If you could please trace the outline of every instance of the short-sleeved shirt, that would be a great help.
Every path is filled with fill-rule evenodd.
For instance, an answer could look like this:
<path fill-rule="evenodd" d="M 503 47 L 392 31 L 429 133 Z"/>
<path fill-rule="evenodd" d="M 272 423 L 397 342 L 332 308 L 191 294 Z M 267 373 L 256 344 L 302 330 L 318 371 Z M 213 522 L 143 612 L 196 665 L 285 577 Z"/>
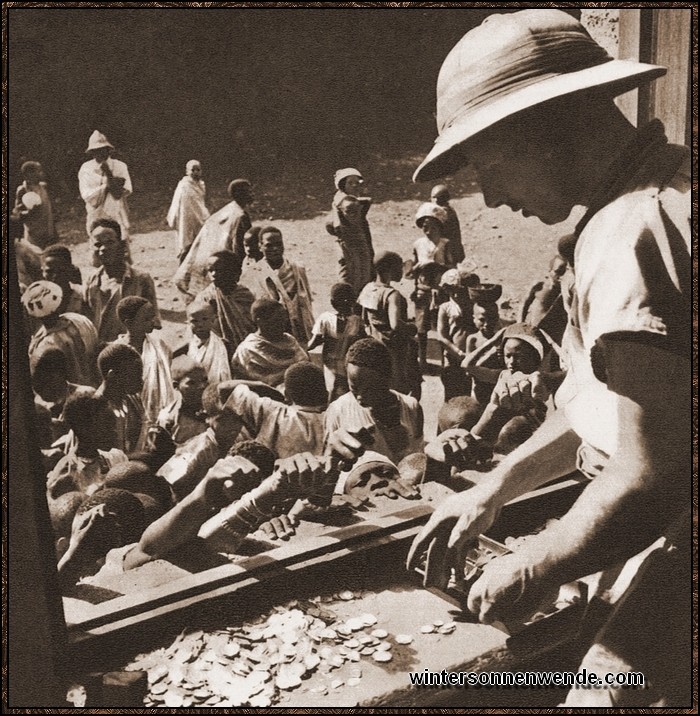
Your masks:
<path fill-rule="evenodd" d="M 690 154 L 687 148 L 667 144 L 651 135 L 647 144 L 638 147 L 633 157 L 634 167 L 632 172 L 625 166 L 627 180 L 623 188 L 604 206 L 589 216 L 576 244 L 574 297 L 564 341 L 569 372 L 557 399 L 573 396 L 565 407 L 573 428 L 585 442 L 609 456 L 616 450 L 619 432 L 617 395 L 608 389 L 595 365 L 596 342 L 603 337 L 618 333 L 632 334 L 638 339 L 656 337 L 666 349 L 680 355 L 689 355 L 691 317 L 692 267 L 690 250 L 691 236 L 691 193 Z"/>
<path fill-rule="evenodd" d="M 289 405 L 258 395 L 246 385 L 238 385 L 227 400 L 227 406 L 240 417 L 249 434 L 259 442 L 268 447 L 281 459 L 302 452 L 309 452 L 322 455 L 324 443 L 325 407 Z"/>

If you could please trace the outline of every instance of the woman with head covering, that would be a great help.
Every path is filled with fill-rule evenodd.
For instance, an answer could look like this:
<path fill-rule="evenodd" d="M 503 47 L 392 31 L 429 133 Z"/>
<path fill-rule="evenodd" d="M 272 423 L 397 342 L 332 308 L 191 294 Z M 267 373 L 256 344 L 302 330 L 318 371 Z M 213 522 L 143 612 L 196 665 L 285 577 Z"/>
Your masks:
<path fill-rule="evenodd" d="M 186 165 L 186 175 L 180 179 L 174 193 L 167 216 L 167 222 L 169 226 L 177 231 L 178 255 L 179 263 L 183 261 L 202 226 L 210 214 L 206 204 L 206 188 L 202 176 L 201 163 L 197 160 L 189 160 Z"/>

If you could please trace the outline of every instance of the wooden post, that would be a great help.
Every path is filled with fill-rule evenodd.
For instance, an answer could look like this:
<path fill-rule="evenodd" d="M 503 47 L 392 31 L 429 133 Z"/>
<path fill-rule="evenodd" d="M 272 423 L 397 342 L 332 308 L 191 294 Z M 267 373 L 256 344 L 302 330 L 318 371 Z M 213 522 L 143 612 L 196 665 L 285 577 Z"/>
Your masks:
<path fill-rule="evenodd" d="M 56 568 L 56 560 L 45 492 L 45 483 L 35 430 L 27 351 L 27 344 L 19 300 L 19 290 L 13 243 L 9 240 L 9 309 L 8 334 L 9 366 L 9 419 L 6 426 L 10 446 L 2 469 L 7 472 L 8 518 L 8 607 L 7 637 L 8 643 L 8 706 L 16 708 L 65 706 L 65 693 L 61 693 L 59 673 L 66 655 L 66 632 Z"/>
<path fill-rule="evenodd" d="M 691 50 L 690 46 L 692 11 L 688 9 L 645 9 L 620 9 L 619 30 L 619 59 L 630 59 L 664 66 L 668 70 L 665 76 L 617 98 L 616 102 L 627 118 L 638 127 L 657 117 L 664 123 L 669 141 L 689 145 L 691 128 L 690 115 L 690 84 Z"/>
<path fill-rule="evenodd" d="M 667 136 L 670 142 L 690 145 L 690 105 L 691 29 L 692 11 L 688 9 L 665 9 L 653 11 L 651 54 L 651 62 L 668 68 L 667 74 L 650 85 L 650 98 L 649 105 L 651 116 L 661 119 L 665 126 Z"/>

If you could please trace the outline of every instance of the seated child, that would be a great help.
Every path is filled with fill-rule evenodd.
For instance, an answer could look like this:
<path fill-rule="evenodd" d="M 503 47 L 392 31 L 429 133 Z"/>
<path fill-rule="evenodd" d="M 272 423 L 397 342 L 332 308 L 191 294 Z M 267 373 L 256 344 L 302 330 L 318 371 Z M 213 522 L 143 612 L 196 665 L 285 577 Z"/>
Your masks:
<path fill-rule="evenodd" d="M 119 336 L 117 341 L 129 345 L 140 354 L 143 366 L 143 386 L 141 395 L 146 416 L 149 423 L 154 423 L 162 409 L 173 401 L 175 397 L 170 368 L 171 352 L 164 342 L 153 333 L 156 323 L 155 307 L 146 299 L 140 296 L 128 296 L 118 301 L 117 314 L 127 332 Z"/>
<path fill-rule="evenodd" d="M 72 395 L 66 402 L 64 413 L 66 424 L 72 432 L 72 445 L 47 478 L 47 495 L 50 503 L 65 493 L 77 491 L 89 495 L 101 487 L 110 468 L 117 463 L 127 461 L 129 457 L 121 450 L 114 447 L 116 438 L 114 417 L 105 398 L 97 395 L 93 388 L 88 392 Z"/>
<path fill-rule="evenodd" d="M 243 240 L 243 244 L 245 255 L 241 269 L 242 278 L 248 271 L 255 268 L 258 263 L 263 257 L 262 251 L 260 249 L 259 236 L 262 227 L 258 226 L 252 226 L 244 235 Z"/>
<path fill-rule="evenodd" d="M 447 214 L 443 208 L 433 203 L 425 203 L 420 206 L 416 215 L 416 225 L 423 230 L 424 236 L 416 240 L 413 247 L 413 265 L 408 275 L 415 279 L 415 289 L 411 297 L 415 306 L 415 319 L 418 337 L 419 359 L 422 370 L 427 366 L 427 333 L 435 327 L 438 303 L 438 289 L 441 276 L 446 269 L 454 267 L 455 263 L 450 252 L 449 241 L 444 235 L 444 225 L 447 220 Z"/>
<path fill-rule="evenodd" d="M 331 289 L 330 299 L 333 310 L 320 314 L 314 325 L 311 339 L 308 345 L 309 352 L 319 345 L 323 346 L 322 356 L 324 365 L 333 377 L 331 401 L 348 391 L 347 378 L 345 371 L 345 355 L 350 345 L 364 334 L 360 317 L 354 314 L 357 296 L 352 286 L 347 283 L 335 283 Z"/>
<path fill-rule="evenodd" d="M 147 445 L 149 424 L 144 411 L 141 393 L 143 386 L 143 364 L 140 356 L 131 346 L 116 342 L 107 345 L 98 356 L 97 364 L 103 380 L 96 393 L 105 397 L 112 412 L 116 419 L 116 446 L 127 454 L 145 449 Z"/>
<path fill-rule="evenodd" d="M 246 384 L 237 384 L 226 400 L 226 407 L 236 414 L 249 435 L 276 453 L 280 459 L 302 452 L 323 453 L 325 412 L 328 400 L 322 369 L 309 362 L 300 362 L 289 367 L 285 372 L 284 387 L 287 404 L 276 401 L 266 396 L 260 397 Z M 227 391 L 220 385 L 220 394 Z"/>
<path fill-rule="evenodd" d="M 202 404 L 202 395 L 208 384 L 207 374 L 204 368 L 198 363 L 186 356 L 179 356 L 172 361 L 171 372 L 176 395 L 175 399 L 159 413 L 157 424 L 168 431 L 176 445 L 181 445 L 190 439 L 206 431 L 207 425 L 204 418 Z"/>
<path fill-rule="evenodd" d="M 389 351 L 391 368 L 390 387 L 395 390 L 420 399 L 422 378 L 419 367 L 415 325 L 409 322 L 407 316 L 407 303 L 400 291 L 392 286 L 392 282 L 399 282 L 403 274 L 403 261 L 397 253 L 385 252 L 377 257 L 374 265 L 377 276 L 375 281 L 366 285 L 358 298 L 357 303 L 361 307 L 363 321 L 367 335 L 382 343 Z"/>
<path fill-rule="evenodd" d="M 80 282 L 81 277 L 79 269 L 73 264 L 70 250 L 66 246 L 59 244 L 54 244 L 44 249 L 41 255 L 41 267 L 43 279 L 54 283 L 61 287 L 63 295 L 59 313 L 64 313 L 68 312 L 77 313 L 90 317 L 90 310 L 84 299 Z"/>
<path fill-rule="evenodd" d="M 98 341 L 97 332 L 92 322 L 86 316 L 76 313 L 60 313 L 60 308 L 63 297 L 62 289 L 56 284 L 42 280 L 31 284 L 22 295 L 22 302 L 28 314 L 39 321 L 40 326 L 31 338 L 28 351 L 31 367 L 47 349 L 57 349 L 64 353 L 66 360 L 67 377 L 70 382 L 85 385 L 95 385 L 96 381 L 94 364 Z"/>
<path fill-rule="evenodd" d="M 229 362 L 230 354 L 230 349 L 227 343 L 216 331 L 218 320 L 216 305 L 196 299 L 187 306 L 187 320 L 192 336 L 187 346 L 187 356 L 205 369 L 209 382 L 216 383 L 232 379 Z"/>
<path fill-rule="evenodd" d="M 262 298 L 255 301 L 251 309 L 251 316 L 257 328 L 256 332 L 247 336 L 236 349 L 231 360 L 232 377 L 263 382 L 274 388 L 283 382 L 286 369 L 297 362 L 309 360 L 306 352 L 292 335 L 284 331 L 288 318 L 284 306 L 269 298 Z"/>
<path fill-rule="evenodd" d="M 67 399 L 75 393 L 95 392 L 93 388 L 68 382 L 66 375 L 66 361 L 65 356 L 59 349 L 49 349 L 42 353 L 32 368 L 31 375 L 32 387 L 35 394 L 35 404 L 40 405 L 49 411 L 51 418 L 51 444 L 67 433 L 69 429 L 65 421 L 64 410 Z"/>
<path fill-rule="evenodd" d="M 341 428 L 351 433 L 359 433 L 364 429 L 369 431 L 373 438 L 371 449 L 397 464 L 408 454 L 421 451 L 423 447 L 423 415 L 421 407 L 417 400 L 391 389 L 391 360 L 388 348 L 375 339 L 365 338 L 354 343 L 348 351 L 346 358 L 347 373 L 350 391 L 330 404 L 326 413 L 326 436 Z"/>
<path fill-rule="evenodd" d="M 231 447 L 240 430 L 240 420 L 231 410 L 225 407 L 219 396 L 218 384 L 209 384 L 202 394 L 202 407 L 206 417 L 207 429 L 179 446 L 175 454 L 158 470 L 158 474 L 164 477 L 171 486 L 176 496 L 181 499 L 187 494 L 203 479 L 207 472 Z"/>
<path fill-rule="evenodd" d="M 197 303 L 208 303 L 215 309 L 217 320 L 212 328 L 226 343 L 229 351 L 233 352 L 245 337 L 256 329 L 251 317 L 251 307 L 255 298 L 249 289 L 240 284 L 242 257 L 232 251 L 224 250 L 213 253 L 207 264 L 207 272 L 212 282 L 196 296 Z"/>

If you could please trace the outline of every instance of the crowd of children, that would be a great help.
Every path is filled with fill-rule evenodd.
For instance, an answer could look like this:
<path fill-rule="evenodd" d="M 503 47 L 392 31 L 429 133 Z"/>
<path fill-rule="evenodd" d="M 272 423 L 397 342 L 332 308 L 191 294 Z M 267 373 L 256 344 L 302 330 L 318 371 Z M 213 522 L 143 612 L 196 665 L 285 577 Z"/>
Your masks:
<path fill-rule="evenodd" d="M 327 503 L 331 492 L 380 484 L 394 496 L 415 497 L 415 487 L 401 482 L 404 464 L 415 480 L 428 456 L 444 461 L 439 442 L 425 446 L 420 392 L 431 338 L 441 347 L 444 403 L 439 416 L 440 431 L 460 431 L 491 451 L 508 452 L 537 428 L 563 375 L 557 343 L 540 324 L 555 325 L 557 303 L 565 300 L 566 259 L 557 256 L 546 279 L 526 299 L 522 323 L 506 326 L 498 314 L 502 286 L 484 283 L 468 268 L 457 215 L 442 184 L 416 212 L 415 223 L 422 233 L 413 243 L 411 261 L 392 251 L 374 255 L 367 216 L 372 200 L 362 195 L 363 177 L 351 167 L 335 173 L 336 192 L 327 228 L 340 248 L 339 279 L 329 294 L 332 309 L 315 317 L 306 269 L 286 254 L 282 232 L 275 225 L 252 226 L 246 210 L 253 198 L 249 181 L 237 179 L 228 186 L 232 202 L 210 216 L 206 205 L 201 164 L 192 159 L 174 195 L 167 220 L 176 231 L 179 265 L 174 281 L 185 296 L 189 338 L 183 346 L 169 346 L 159 337 L 160 319 L 154 280 L 133 263 L 119 218 L 100 216 L 89 227 L 95 270 L 83 281 L 68 249 L 49 235 L 50 201 L 37 163 L 23 165 L 24 184 L 17 191 L 16 214 L 38 259 L 39 273 L 22 289 L 37 417 L 50 425 L 50 445 L 44 445 L 48 502 L 56 535 L 61 579 L 69 587 L 109 548 L 134 543 L 127 567 L 165 553 L 199 533 L 218 511 L 235 501 L 241 534 L 266 524 L 266 535 L 289 537 L 300 500 Z M 539 391 L 528 404 L 513 405 L 502 392 L 506 376 L 538 373 Z M 414 280 L 413 312 L 398 285 L 405 277 Z M 362 467 L 350 468 L 366 447 L 372 450 Z M 314 363 L 309 351 L 322 349 L 322 368 Z M 42 202 L 33 207 L 26 194 L 34 192 Z"/>

